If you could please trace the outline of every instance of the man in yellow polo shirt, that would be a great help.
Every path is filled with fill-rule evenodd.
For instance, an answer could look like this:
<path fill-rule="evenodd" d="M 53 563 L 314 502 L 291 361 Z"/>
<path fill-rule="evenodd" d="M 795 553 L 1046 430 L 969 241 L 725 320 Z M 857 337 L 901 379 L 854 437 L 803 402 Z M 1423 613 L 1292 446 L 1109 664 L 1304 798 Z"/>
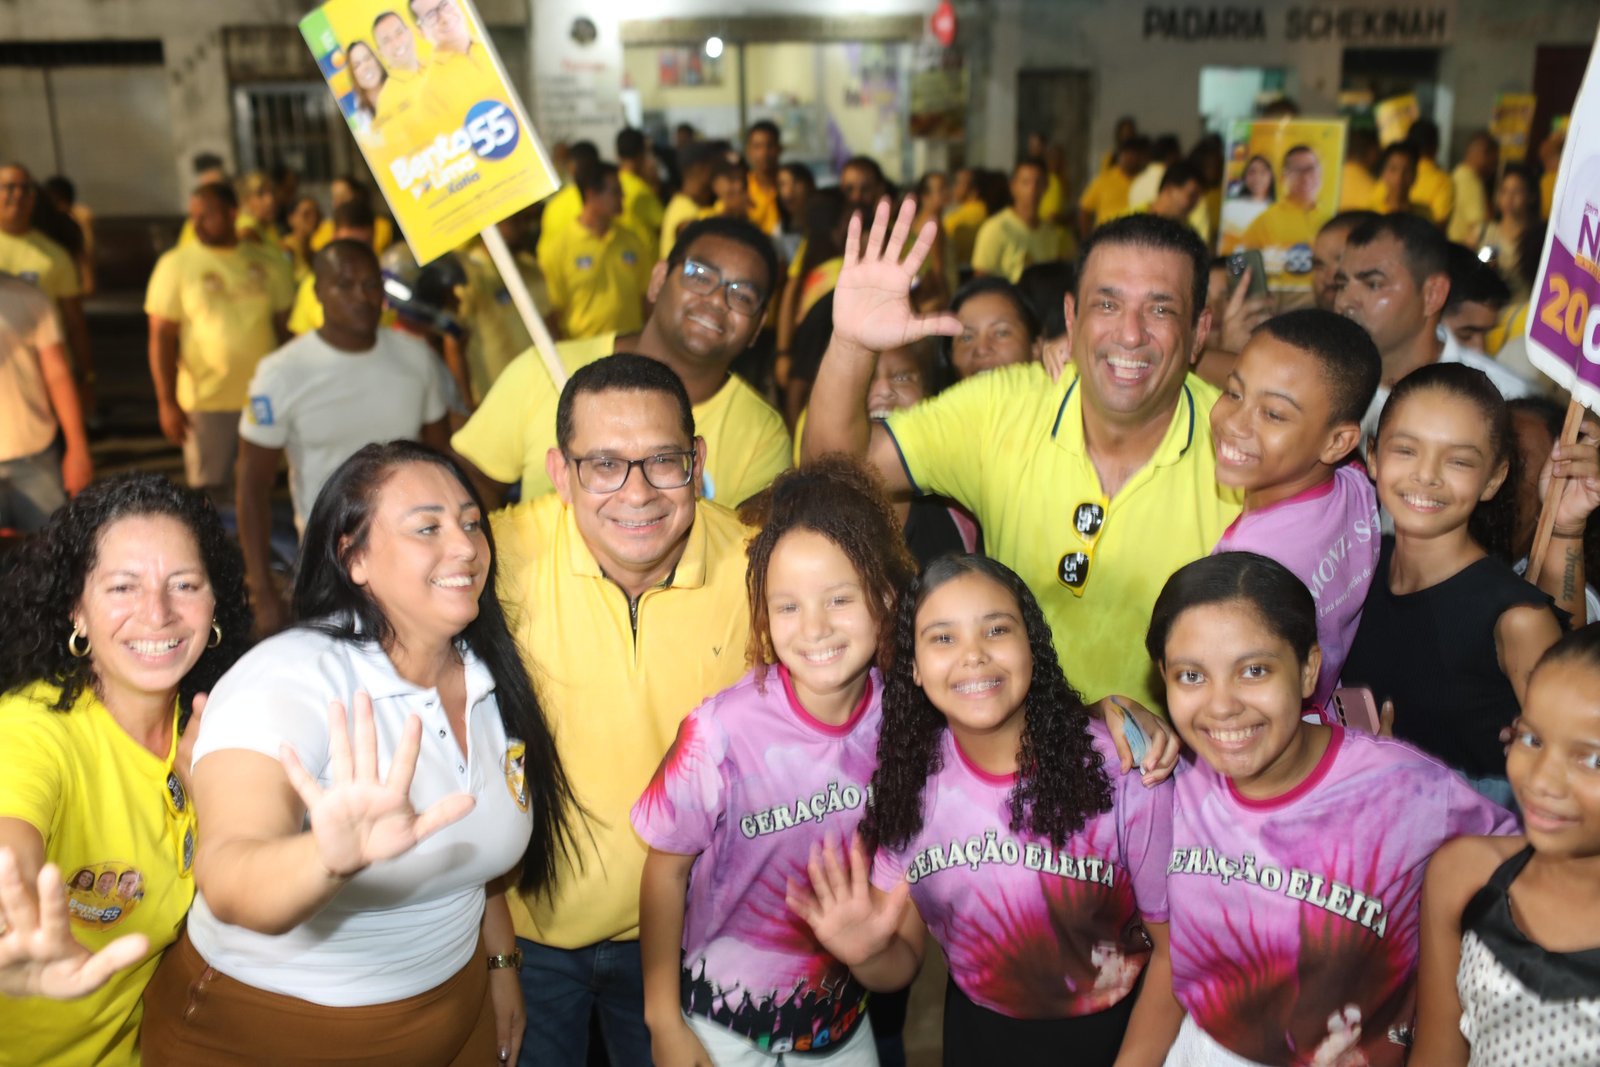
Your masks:
<path fill-rule="evenodd" d="M 1212 325 L 1205 303 L 1210 254 L 1188 226 L 1145 213 L 1112 221 L 1095 232 L 1085 244 L 1077 290 L 1069 299 L 1066 316 L 1072 363 L 1055 382 L 1040 363 L 1014 365 L 976 376 L 879 424 L 867 419 L 866 396 L 877 352 L 933 334 L 956 334 L 961 324 L 951 315 L 917 317 L 908 300 L 917 257 L 898 263 L 899 247 L 880 252 L 889 221 L 887 204 L 878 209 L 864 257 L 843 269 L 835 293 L 834 334 L 812 390 L 806 456 L 842 450 L 865 458 L 892 490 L 947 495 L 977 515 L 990 554 L 1017 572 L 1035 593 L 1050 623 L 1067 677 L 1090 700 L 1119 692 L 1159 709 L 1161 689 L 1141 644 L 1156 596 L 1175 569 L 1210 552 L 1240 509 L 1239 497 L 1217 485 L 1208 413 L 1219 392 L 1188 372 Z"/>
<path fill-rule="evenodd" d="M 225 500 L 230 498 L 240 413 L 246 405 L 249 384 L 260 359 L 287 340 L 286 319 L 294 293 L 289 265 L 280 252 L 252 242 L 240 242 L 234 227 L 238 201 L 232 188 L 224 184 L 202 185 L 190 198 L 189 211 L 197 243 L 172 249 L 159 258 L 149 284 L 144 307 L 150 320 L 149 356 L 163 435 L 182 446 L 188 483 Z"/>
<path fill-rule="evenodd" d="M 510 895 L 528 1017 L 519 1063 L 584 1064 L 591 1016 L 597 1014 L 612 1064 L 650 1064 L 639 947 L 639 886 L 647 850 L 627 817 L 690 710 L 743 676 L 748 635 L 745 545 L 749 532 L 729 510 L 697 498 L 695 486 L 707 457 L 681 380 L 659 360 L 617 354 L 581 368 L 566 385 L 551 423 L 557 434 L 545 462 L 558 491 L 494 515 L 498 591 L 534 678 L 577 804 L 583 809 L 573 853 L 562 855 L 551 896 Z"/>
<path fill-rule="evenodd" d="M 1035 159 L 1027 159 L 1015 165 L 1010 184 L 1012 204 L 985 221 L 978 230 L 972 257 L 973 273 L 1000 275 L 1015 284 L 1027 266 L 1070 258 L 1073 250 L 1072 239 L 1063 226 L 1040 217 L 1039 206 L 1047 178 L 1044 163 Z"/>
<path fill-rule="evenodd" d="M 421 94 L 424 73 L 417 54 L 415 38 L 411 27 L 399 13 L 393 10 L 384 10 L 375 17 L 372 24 L 372 37 L 388 74 L 378 96 L 374 122 L 390 155 L 397 149 L 413 146 L 425 126 L 425 99 Z"/>
<path fill-rule="evenodd" d="M 776 124 L 769 120 L 761 120 L 751 125 L 745 137 L 744 158 L 748 166 L 747 187 L 749 204 L 748 215 L 750 221 L 769 236 L 777 233 L 781 223 L 781 213 L 778 198 L 777 180 L 782 149 L 780 132 Z"/>
<path fill-rule="evenodd" d="M 655 186 L 656 163 L 648 137 L 640 130 L 628 126 L 617 134 L 616 147 L 622 195 L 622 210 L 620 221 L 634 232 L 651 251 L 660 244 L 664 210 Z"/>
<path fill-rule="evenodd" d="M 0 273 L 10 274 L 32 284 L 53 301 L 58 312 L 77 376 L 87 387 L 86 408 L 92 408 L 94 374 L 88 327 L 82 304 L 82 288 L 76 266 L 70 254 L 57 243 L 33 228 L 32 221 L 38 190 L 30 172 L 19 163 L 0 164 Z"/>
<path fill-rule="evenodd" d="M 737 357 L 754 343 L 779 270 L 771 242 L 745 220 L 718 218 L 690 223 L 669 256 L 653 268 L 650 284 L 653 313 L 637 335 L 608 335 L 558 345 L 558 352 L 569 374 L 613 352 L 635 352 L 667 364 L 685 384 L 711 457 L 702 473 L 702 497 L 734 507 L 759 491 L 790 464 L 790 437 L 780 414 L 729 368 Z M 502 501 L 511 483 L 519 483 L 524 502 L 552 489 L 544 459 L 553 443 L 553 417 L 559 393 L 537 352 L 529 350 L 508 364 L 470 420 L 452 438 L 452 448 L 476 470 L 475 481 L 492 504 Z"/>
<path fill-rule="evenodd" d="M 978 231 L 988 217 L 988 209 L 980 194 L 975 169 L 963 167 L 954 174 L 949 201 L 954 205 L 945 215 L 941 224 L 953 251 L 958 267 L 967 267 L 971 265 Z"/>
<path fill-rule="evenodd" d="M 583 207 L 583 197 L 575 179 L 577 171 L 600 163 L 598 148 L 590 141 L 580 141 L 571 145 L 568 151 L 568 165 L 565 175 L 566 180 L 560 189 L 544 202 L 536 251 L 543 249 L 545 243 L 564 233 L 576 224 Z"/>
<path fill-rule="evenodd" d="M 538 261 L 545 276 L 552 306 L 564 336 L 578 340 L 610 332 L 633 333 L 642 327 L 654 255 L 637 235 L 617 222 L 623 203 L 616 165 L 600 163 L 581 167 L 573 180 L 583 197 L 583 207 L 576 224 L 539 242 Z"/>
<path fill-rule="evenodd" d="M 457 127 L 464 125 L 469 108 L 480 101 L 504 98 L 504 90 L 487 48 L 473 37 L 472 29 L 456 0 L 410 0 L 410 8 L 419 28 L 433 49 L 424 74 L 420 93 L 424 105 L 438 119 Z"/>

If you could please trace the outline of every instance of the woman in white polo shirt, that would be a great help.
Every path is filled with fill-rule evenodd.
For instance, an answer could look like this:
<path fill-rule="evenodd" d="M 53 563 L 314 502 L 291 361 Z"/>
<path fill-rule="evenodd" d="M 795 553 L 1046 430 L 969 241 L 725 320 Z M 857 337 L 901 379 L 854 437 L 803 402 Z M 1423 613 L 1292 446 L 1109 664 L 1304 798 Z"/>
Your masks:
<path fill-rule="evenodd" d="M 450 461 L 418 444 L 367 445 L 327 481 L 309 517 L 293 602 L 298 626 L 257 646 L 213 690 L 195 752 L 194 795 L 205 822 L 194 869 L 198 891 L 185 935 L 169 953 L 147 992 L 142 1052 L 144 1064 L 403 1064 L 425 1067 L 503 1062 L 516 1055 L 523 1020 L 512 927 L 504 893 L 519 866 L 521 888 L 548 889 L 558 852 L 570 843 L 571 798 L 547 727 L 496 597 L 492 545 L 478 495 Z"/>

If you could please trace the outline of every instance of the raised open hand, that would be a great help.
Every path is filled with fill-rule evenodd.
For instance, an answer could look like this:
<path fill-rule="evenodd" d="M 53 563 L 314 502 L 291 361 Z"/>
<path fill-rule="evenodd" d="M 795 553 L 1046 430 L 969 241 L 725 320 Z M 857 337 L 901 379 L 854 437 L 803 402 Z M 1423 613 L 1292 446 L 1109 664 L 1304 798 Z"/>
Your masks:
<path fill-rule="evenodd" d="M 916 204 L 909 198 L 902 204 L 891 233 L 889 227 L 890 201 L 885 197 L 875 209 L 869 234 L 863 245 L 860 215 L 853 216 L 848 225 L 842 265 L 835 288 L 833 318 L 835 339 L 874 352 L 905 346 L 930 335 L 959 335 L 962 328 L 958 318 L 948 313 L 917 315 L 910 298 L 913 282 L 936 237 L 938 222 L 932 219 L 923 226 L 908 254 L 901 258 L 916 214 Z"/>
<path fill-rule="evenodd" d="M 122 936 L 97 952 L 91 952 L 72 936 L 67 908 L 67 895 L 57 866 L 44 864 L 33 887 L 25 883 L 15 856 L 9 848 L 0 848 L 0 994 L 15 996 L 41 996 L 56 999 L 72 999 L 89 994 L 104 985 L 118 971 L 136 964 L 149 953 L 149 941 L 142 933 Z"/>
<path fill-rule="evenodd" d="M 403 854 L 434 833 L 469 814 L 476 800 L 461 792 L 444 797 L 419 815 L 410 804 L 409 791 L 420 751 L 421 721 L 416 715 L 409 716 L 385 780 L 379 781 L 377 743 L 371 697 L 359 691 L 354 700 L 355 720 L 352 729 L 347 726 L 344 704 L 336 700 L 329 704 L 330 767 L 332 784 L 325 790 L 304 768 L 293 749 L 285 743 L 280 754 L 287 777 L 306 807 L 320 857 L 330 876 L 348 878 L 371 864 Z"/>
<path fill-rule="evenodd" d="M 790 881 L 786 894 L 787 905 L 808 924 L 823 947 L 847 966 L 857 967 L 886 950 L 892 943 L 909 901 L 910 883 L 902 879 L 890 893 L 873 893 L 868 876 L 869 862 L 858 834 L 853 838 L 847 859 L 841 856 L 835 843 L 812 847 L 808 863 L 810 888 Z"/>

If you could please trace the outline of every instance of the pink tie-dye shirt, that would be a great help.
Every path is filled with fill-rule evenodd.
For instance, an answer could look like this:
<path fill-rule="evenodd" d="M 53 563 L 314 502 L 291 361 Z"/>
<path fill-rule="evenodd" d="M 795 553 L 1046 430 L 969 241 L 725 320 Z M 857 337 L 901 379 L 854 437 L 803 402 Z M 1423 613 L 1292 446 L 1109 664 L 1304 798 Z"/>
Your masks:
<path fill-rule="evenodd" d="M 1353 462 L 1338 468 L 1330 481 L 1288 499 L 1239 516 L 1222 535 L 1212 554 L 1248 550 L 1273 559 L 1284 565 L 1310 589 L 1316 606 L 1318 641 L 1323 655 L 1319 679 L 1310 703 L 1330 725 L 1336 721 L 1329 699 L 1338 684 L 1378 562 L 1381 542 L 1376 493 L 1362 465 Z"/>
<path fill-rule="evenodd" d="M 1413 1028 L 1420 897 L 1426 863 L 1439 846 L 1456 836 L 1515 833 L 1516 819 L 1471 789 L 1463 777 L 1404 743 L 1334 727 L 1325 755 L 1303 783 L 1274 801 L 1250 801 L 1203 760 L 1179 764 L 1173 807 L 1173 846 L 1168 871 L 1173 988 L 1179 1002 L 1209 1036 L 1240 1057 L 1274 1067 L 1394 1067 L 1405 1061 Z"/>
<path fill-rule="evenodd" d="M 943 766 L 924 788 L 924 826 L 904 850 L 877 852 L 871 881 L 887 892 L 902 878 L 912 881 L 912 901 L 947 957 L 952 978 L 967 997 L 985 1008 L 1020 1020 L 1083 1016 L 1115 1005 L 1130 992 L 1149 957 L 1150 945 L 1139 920 L 1167 921 L 1165 863 L 1169 854 L 1171 782 L 1147 789 L 1136 775 L 1120 775 L 1118 757 L 1105 727 L 1096 720 L 1089 727 L 1112 786 L 1112 810 L 1094 816 L 1058 850 L 1035 835 L 1010 831 L 1009 797 L 1015 777 L 989 775 L 970 763 L 948 731 L 943 740 Z"/>
<path fill-rule="evenodd" d="M 682 1005 L 685 1011 L 727 1027 L 768 1052 L 823 1050 L 847 1039 L 864 1017 L 866 990 L 817 942 L 808 925 L 785 905 L 787 881 L 806 884 L 809 849 L 827 839 L 848 844 L 864 813 L 881 723 L 881 677 L 872 670 L 865 694 L 846 723 L 836 727 L 817 721 L 799 704 L 785 669 L 765 673 L 764 690 L 756 684 L 760 669 L 698 707 L 683 722 L 674 743 L 632 813 L 633 826 L 650 848 L 697 857 L 691 873 L 683 940 Z"/>

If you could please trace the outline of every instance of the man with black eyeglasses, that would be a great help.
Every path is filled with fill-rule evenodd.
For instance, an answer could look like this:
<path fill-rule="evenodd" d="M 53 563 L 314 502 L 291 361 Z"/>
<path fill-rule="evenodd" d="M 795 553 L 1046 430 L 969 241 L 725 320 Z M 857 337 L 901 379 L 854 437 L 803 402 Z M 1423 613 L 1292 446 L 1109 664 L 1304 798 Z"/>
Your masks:
<path fill-rule="evenodd" d="M 687 225 L 668 257 L 653 268 L 647 294 L 654 309 L 638 334 L 613 333 L 557 345 L 563 365 L 571 372 L 613 352 L 635 352 L 659 361 L 674 370 L 687 389 L 700 433 L 707 441 L 709 458 L 701 474 L 701 495 L 732 507 L 754 495 L 791 464 L 792 445 L 782 417 L 756 391 L 728 370 L 736 357 L 754 343 L 779 271 L 771 242 L 748 221 L 714 217 Z M 451 440 L 456 453 L 476 468 L 475 481 L 492 506 L 504 500 L 510 484 L 520 482 L 523 501 L 548 492 L 553 488 L 544 459 L 553 442 L 554 415 L 559 393 L 537 353 L 530 349 L 509 363 L 470 420 Z"/>
<path fill-rule="evenodd" d="M 500 512 L 493 519 L 498 589 L 534 678 L 576 800 L 583 808 L 574 854 L 563 855 L 551 895 L 510 894 L 528 1023 L 518 1064 L 585 1064 L 591 1014 L 597 1014 L 611 1064 L 624 1067 L 651 1062 L 638 938 L 641 876 L 647 849 L 631 828 L 629 812 L 674 739 L 679 723 L 701 700 L 735 683 L 744 673 L 749 627 L 744 585 L 746 529 L 729 510 L 700 499 L 696 489 L 709 452 L 682 380 L 660 360 L 625 354 L 604 357 L 577 370 L 560 395 L 549 425 L 556 431 L 545 462 L 557 492 Z"/>

